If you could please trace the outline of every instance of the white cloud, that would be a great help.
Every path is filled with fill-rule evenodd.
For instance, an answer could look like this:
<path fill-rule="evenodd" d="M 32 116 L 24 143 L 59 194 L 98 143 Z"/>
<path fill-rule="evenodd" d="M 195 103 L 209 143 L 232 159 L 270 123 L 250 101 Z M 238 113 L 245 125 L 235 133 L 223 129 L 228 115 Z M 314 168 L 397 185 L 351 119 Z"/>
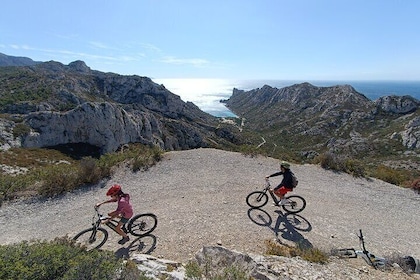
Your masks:
<path fill-rule="evenodd" d="M 109 47 L 105 44 L 100 42 L 94 41 L 89 42 L 90 45 L 95 48 L 104 49 L 109 49 Z"/>
<path fill-rule="evenodd" d="M 188 59 L 178 58 L 171 56 L 165 56 L 167 57 L 163 57 L 160 61 L 164 63 L 182 65 L 192 65 L 196 67 L 200 67 L 206 65 L 207 65 L 210 63 L 209 61 L 205 59 L 195 58 Z"/>

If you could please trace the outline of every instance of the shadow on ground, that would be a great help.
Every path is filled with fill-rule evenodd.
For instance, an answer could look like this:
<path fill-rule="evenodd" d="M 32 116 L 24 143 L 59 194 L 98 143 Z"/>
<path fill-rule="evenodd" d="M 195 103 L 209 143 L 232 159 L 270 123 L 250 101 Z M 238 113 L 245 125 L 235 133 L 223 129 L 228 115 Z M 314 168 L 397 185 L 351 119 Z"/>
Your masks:
<path fill-rule="evenodd" d="M 311 242 L 303 236 L 300 232 L 308 232 L 312 230 L 312 226 L 308 220 L 302 216 L 297 214 L 288 213 L 284 213 L 280 210 L 273 211 L 278 215 L 273 215 L 273 217 L 267 212 L 260 208 L 250 208 L 248 211 L 248 216 L 255 224 L 259 226 L 266 227 L 272 230 L 275 235 L 278 242 L 282 244 L 289 245 L 290 242 L 292 242 L 300 248 L 312 248 L 313 246 Z"/>
<path fill-rule="evenodd" d="M 129 243 L 127 247 L 123 247 L 119 249 L 115 252 L 116 257 L 121 258 L 129 258 L 131 254 L 136 253 L 145 254 L 149 254 L 155 250 L 156 248 L 157 243 L 157 239 L 155 235 L 149 234 L 135 239 L 130 243 Z"/>

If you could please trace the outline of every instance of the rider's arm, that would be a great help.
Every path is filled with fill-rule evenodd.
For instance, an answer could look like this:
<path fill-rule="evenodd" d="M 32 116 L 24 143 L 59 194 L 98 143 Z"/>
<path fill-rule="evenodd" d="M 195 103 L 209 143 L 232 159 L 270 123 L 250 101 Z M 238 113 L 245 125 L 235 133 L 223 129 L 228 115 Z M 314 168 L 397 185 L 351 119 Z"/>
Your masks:
<path fill-rule="evenodd" d="M 115 198 L 111 199 L 104 201 L 100 203 L 98 203 L 97 202 L 96 207 L 102 206 L 100 205 L 104 204 L 118 201 L 118 198 Z"/>
<path fill-rule="evenodd" d="M 281 172 L 277 172 L 270 175 L 266 176 L 266 178 L 275 177 L 276 176 L 283 175 L 283 172 L 279 171 Z"/>

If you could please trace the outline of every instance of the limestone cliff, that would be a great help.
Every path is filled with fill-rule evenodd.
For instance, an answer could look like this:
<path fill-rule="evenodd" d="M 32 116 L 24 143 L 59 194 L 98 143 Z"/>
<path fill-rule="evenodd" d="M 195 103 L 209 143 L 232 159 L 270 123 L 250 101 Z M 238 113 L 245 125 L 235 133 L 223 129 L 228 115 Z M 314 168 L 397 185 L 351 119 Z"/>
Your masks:
<path fill-rule="evenodd" d="M 0 123 L 6 128 L 0 135 L 3 149 L 14 146 L 31 147 L 49 147 L 59 145 L 84 143 L 98 147 L 102 153 L 113 152 L 126 143 L 139 143 L 155 145 L 167 150 L 186 149 L 228 144 L 233 141 L 239 141 L 234 132 L 227 126 L 220 126 L 220 120 L 202 111 L 192 103 L 182 101 L 180 97 L 167 90 L 164 86 L 154 83 L 150 78 L 137 76 L 127 76 L 91 70 L 83 61 L 77 61 L 64 65 L 58 62 L 52 61 L 29 66 L 0 67 L 0 92 L 1 96 L 0 109 L 2 116 Z"/>

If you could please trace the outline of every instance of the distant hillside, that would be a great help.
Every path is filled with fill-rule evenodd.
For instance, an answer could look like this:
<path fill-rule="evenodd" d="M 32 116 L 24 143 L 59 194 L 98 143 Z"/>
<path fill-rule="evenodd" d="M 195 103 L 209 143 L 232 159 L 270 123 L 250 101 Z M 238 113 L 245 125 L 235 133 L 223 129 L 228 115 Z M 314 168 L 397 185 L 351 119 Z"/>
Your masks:
<path fill-rule="evenodd" d="M 0 137 L 1 149 L 13 147 L 52 147 L 60 145 L 78 145 L 83 144 L 95 147 L 102 153 L 112 152 L 128 143 L 139 143 L 158 146 L 166 150 L 188 149 L 202 147 L 224 147 L 240 143 L 240 135 L 229 126 L 222 124 L 220 120 L 202 111 L 191 102 L 184 103 L 180 97 L 167 90 L 164 86 L 154 83 L 150 78 L 137 76 L 126 76 L 92 70 L 82 61 L 77 61 L 64 65 L 58 62 L 50 61 L 27 66 L 14 66 L 0 67 L 0 127 L 2 127 Z"/>
<path fill-rule="evenodd" d="M 42 62 L 37 62 L 32 60 L 32 59 L 25 57 L 21 57 L 9 56 L 2 53 L 0 53 L 0 66 L 29 66 L 37 64 Z"/>
<path fill-rule="evenodd" d="M 290 151 L 302 159 L 312 158 L 322 153 L 328 152 L 333 153 L 341 157 L 348 157 L 362 160 L 371 164 L 383 163 L 395 167 L 414 169 L 420 168 L 418 159 L 420 148 L 420 101 L 410 96 L 384 96 L 373 102 L 348 85 L 340 85 L 329 87 L 317 87 L 307 83 L 302 83 L 279 89 L 268 86 L 247 91 L 234 89 L 233 94 L 226 102 L 227 107 L 244 120 L 245 128 L 257 132 L 267 141 L 261 148 L 271 152 L 276 151 L 280 154 Z"/>

